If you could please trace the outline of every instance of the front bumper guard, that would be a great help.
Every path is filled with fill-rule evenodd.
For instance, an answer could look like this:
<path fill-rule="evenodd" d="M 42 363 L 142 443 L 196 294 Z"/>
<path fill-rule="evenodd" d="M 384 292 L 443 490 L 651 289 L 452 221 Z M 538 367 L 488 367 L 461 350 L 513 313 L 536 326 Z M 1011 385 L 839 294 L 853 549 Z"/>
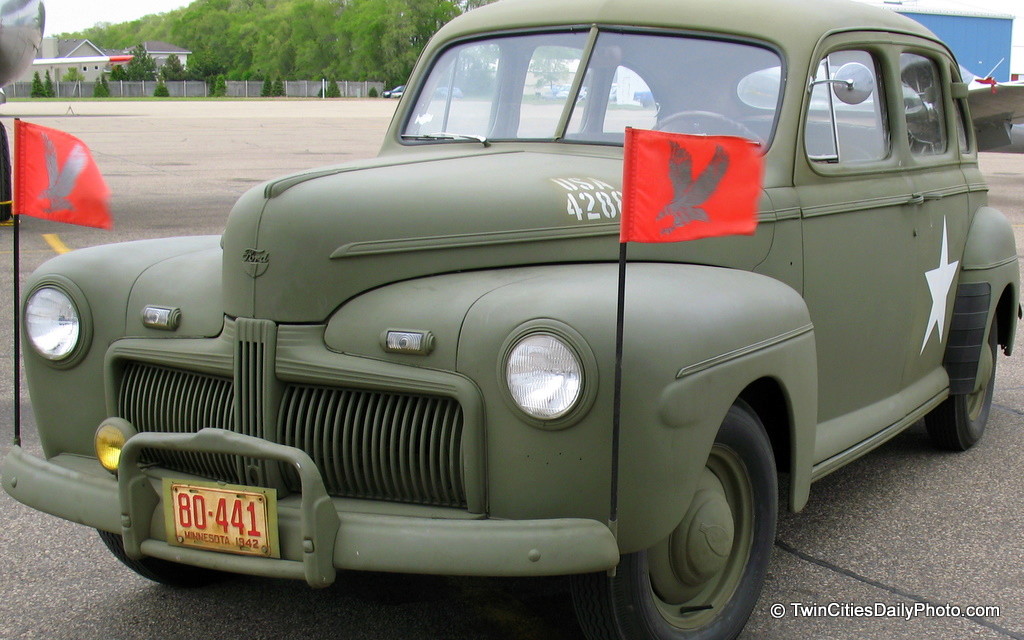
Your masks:
<path fill-rule="evenodd" d="M 121 470 L 118 479 L 102 469 L 95 460 L 66 454 L 45 461 L 27 453 L 20 447 L 13 447 L 0 468 L 4 489 L 21 503 L 65 519 L 124 535 L 125 552 L 136 558 L 146 556 L 208 568 L 258 576 L 300 579 L 317 588 L 331 585 L 339 569 L 446 575 L 518 577 L 576 574 L 610 570 L 618 564 L 619 554 L 615 537 L 603 522 L 579 518 L 514 520 L 419 517 L 352 512 L 328 496 L 317 468 L 302 450 L 223 430 L 205 429 L 195 434 L 142 433 L 130 438 L 122 454 Z M 278 505 L 282 545 L 302 550 L 286 559 L 257 558 L 172 546 L 152 536 L 153 514 L 161 501 L 152 479 L 137 464 L 139 453 L 146 448 L 225 453 L 286 462 L 298 471 L 302 484 L 302 496 L 296 507 L 293 495 Z"/>

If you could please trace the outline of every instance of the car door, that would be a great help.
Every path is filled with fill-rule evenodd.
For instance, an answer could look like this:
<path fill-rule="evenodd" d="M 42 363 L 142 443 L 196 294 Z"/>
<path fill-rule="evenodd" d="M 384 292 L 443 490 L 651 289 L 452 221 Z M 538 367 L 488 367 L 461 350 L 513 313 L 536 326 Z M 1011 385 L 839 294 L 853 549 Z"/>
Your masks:
<path fill-rule="evenodd" d="M 903 110 L 899 117 L 900 128 L 899 143 L 905 145 L 908 162 L 907 174 L 913 182 L 915 200 L 907 214 L 914 220 L 917 285 L 907 301 L 908 314 L 914 321 L 904 374 L 907 386 L 922 385 L 939 394 L 946 384 L 942 362 L 950 332 L 950 320 L 970 217 L 970 189 L 961 167 L 960 154 L 966 139 L 960 142 L 957 127 L 958 112 L 948 92 L 951 62 L 939 53 L 916 45 L 910 41 L 899 54 L 900 84 L 903 97 Z"/>
<path fill-rule="evenodd" d="M 886 49 L 873 34 L 843 34 L 828 41 L 810 80 L 801 132 L 803 153 L 797 153 L 794 178 L 801 205 L 804 242 L 804 293 L 815 327 L 818 356 L 819 388 L 819 426 L 816 443 L 816 462 L 821 463 L 865 441 L 906 415 L 905 408 L 894 404 L 903 385 L 906 354 L 914 335 L 920 341 L 918 324 L 907 312 L 907 300 L 918 288 L 916 220 L 906 209 L 914 197 L 913 184 L 904 171 L 900 145 L 893 144 L 890 112 L 895 101 L 885 89 Z M 859 77 L 858 84 L 871 92 L 850 93 L 846 77 Z"/>

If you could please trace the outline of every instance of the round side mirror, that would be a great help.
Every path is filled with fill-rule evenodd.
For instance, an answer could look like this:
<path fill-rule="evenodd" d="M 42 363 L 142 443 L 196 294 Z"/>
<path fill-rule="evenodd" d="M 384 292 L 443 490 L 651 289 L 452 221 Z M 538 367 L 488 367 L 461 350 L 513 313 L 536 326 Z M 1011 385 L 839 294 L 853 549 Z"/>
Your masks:
<path fill-rule="evenodd" d="M 861 104 L 871 96 L 875 88 L 875 82 L 874 73 L 864 64 L 857 62 L 850 62 L 843 65 L 838 69 L 831 82 L 832 88 L 836 97 L 845 104 L 854 105 Z"/>

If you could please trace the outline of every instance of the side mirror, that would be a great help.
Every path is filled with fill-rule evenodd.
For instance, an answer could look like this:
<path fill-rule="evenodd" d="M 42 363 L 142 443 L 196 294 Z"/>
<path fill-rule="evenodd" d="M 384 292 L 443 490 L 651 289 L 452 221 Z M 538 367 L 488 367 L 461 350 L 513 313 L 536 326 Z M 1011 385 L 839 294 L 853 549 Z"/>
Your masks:
<path fill-rule="evenodd" d="M 874 73 L 864 64 L 857 62 L 849 62 L 839 68 L 832 79 L 820 80 L 815 80 L 810 83 L 810 87 L 821 84 L 831 84 L 834 95 L 842 102 L 851 105 L 861 104 L 873 94 L 875 87 Z"/>

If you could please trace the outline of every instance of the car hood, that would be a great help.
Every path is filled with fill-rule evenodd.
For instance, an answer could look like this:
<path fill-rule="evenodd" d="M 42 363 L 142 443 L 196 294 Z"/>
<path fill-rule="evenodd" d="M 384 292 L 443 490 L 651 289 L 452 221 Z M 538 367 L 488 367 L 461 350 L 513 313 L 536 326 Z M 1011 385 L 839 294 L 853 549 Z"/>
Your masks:
<path fill-rule="evenodd" d="M 347 299 L 385 284 L 427 275 L 488 268 L 549 263 L 612 261 L 617 259 L 622 159 L 599 149 L 592 155 L 489 148 L 438 156 L 414 155 L 397 160 L 387 157 L 290 176 L 258 187 L 241 197 L 230 215 L 224 237 L 223 277 L 226 314 L 233 316 L 268 318 L 279 322 L 322 322 Z"/>

